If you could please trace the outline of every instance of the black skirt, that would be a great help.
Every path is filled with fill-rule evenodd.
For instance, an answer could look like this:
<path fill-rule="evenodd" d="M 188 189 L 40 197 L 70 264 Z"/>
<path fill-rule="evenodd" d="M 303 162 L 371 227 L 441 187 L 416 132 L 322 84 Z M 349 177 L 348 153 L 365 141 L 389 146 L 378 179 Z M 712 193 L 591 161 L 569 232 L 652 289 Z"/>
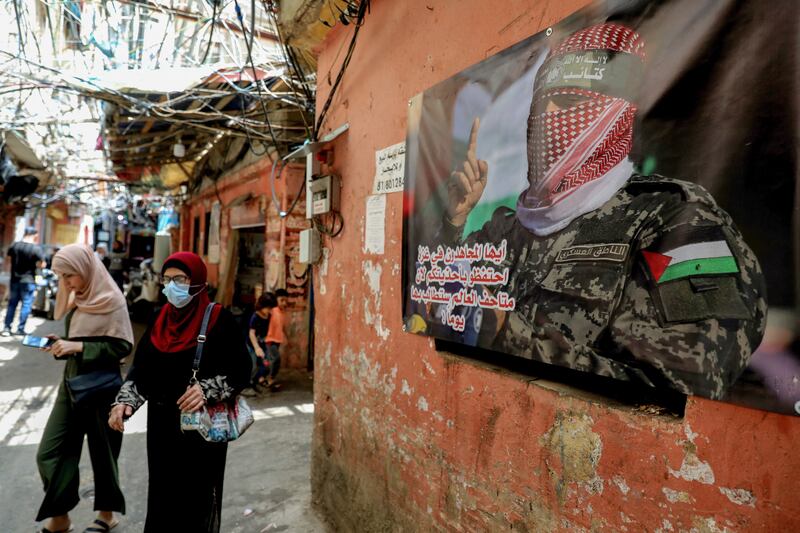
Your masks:
<path fill-rule="evenodd" d="M 160 402 L 150 400 L 148 408 L 147 438 L 148 470 L 149 474 L 147 515 L 144 529 L 144 533 L 160 533 L 178 523 L 181 531 L 219 533 L 220 527 L 223 484 L 227 450 L 227 443 L 211 443 L 206 441 L 195 431 L 181 432 L 179 421 L 180 412 L 174 402 Z"/>

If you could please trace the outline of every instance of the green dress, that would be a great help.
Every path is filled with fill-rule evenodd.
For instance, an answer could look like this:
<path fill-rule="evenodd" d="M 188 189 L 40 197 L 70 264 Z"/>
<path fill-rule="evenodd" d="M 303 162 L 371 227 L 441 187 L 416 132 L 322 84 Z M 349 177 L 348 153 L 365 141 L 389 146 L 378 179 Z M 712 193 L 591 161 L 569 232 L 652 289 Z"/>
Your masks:
<path fill-rule="evenodd" d="M 120 360 L 131 352 L 133 346 L 125 340 L 110 337 L 68 338 L 85 343 L 83 351 L 68 357 L 53 409 L 49 417 L 37 454 L 37 465 L 44 485 L 45 497 L 36 516 L 37 521 L 67 513 L 79 503 L 79 463 L 84 437 L 86 435 L 94 476 L 94 510 L 125 512 L 125 501 L 119 485 L 117 461 L 122 444 L 122 433 L 112 430 L 107 423 L 111 403 L 115 400 L 113 395 L 99 399 L 90 406 L 76 406 L 72 401 L 66 387 L 66 379 L 81 374 L 104 369 L 119 369 Z M 65 317 L 65 330 L 68 334 L 74 310 Z"/>

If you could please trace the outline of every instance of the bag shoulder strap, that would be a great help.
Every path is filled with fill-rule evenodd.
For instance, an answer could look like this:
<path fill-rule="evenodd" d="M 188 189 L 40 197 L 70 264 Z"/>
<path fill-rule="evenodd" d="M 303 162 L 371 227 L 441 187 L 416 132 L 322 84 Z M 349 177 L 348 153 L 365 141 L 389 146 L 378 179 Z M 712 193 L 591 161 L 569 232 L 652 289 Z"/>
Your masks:
<path fill-rule="evenodd" d="M 203 319 L 197 339 L 197 346 L 192 369 L 192 376 L 190 380 L 190 384 L 196 384 L 197 382 L 196 376 L 198 371 L 203 352 L 203 348 L 206 341 L 206 335 L 209 321 L 210 321 L 211 312 L 216 304 L 212 301 L 205 310 Z"/>

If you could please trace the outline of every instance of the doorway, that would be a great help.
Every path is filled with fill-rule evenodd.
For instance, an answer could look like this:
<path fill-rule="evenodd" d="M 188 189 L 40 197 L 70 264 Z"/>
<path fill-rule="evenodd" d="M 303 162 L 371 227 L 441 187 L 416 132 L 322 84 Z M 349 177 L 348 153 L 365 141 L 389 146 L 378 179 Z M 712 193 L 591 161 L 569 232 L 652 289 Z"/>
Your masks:
<path fill-rule="evenodd" d="M 264 226 L 244 228 L 238 229 L 238 255 L 232 303 L 233 307 L 238 309 L 244 316 L 249 316 L 253 312 L 256 299 L 263 292 L 264 282 L 264 253 L 265 241 Z"/>

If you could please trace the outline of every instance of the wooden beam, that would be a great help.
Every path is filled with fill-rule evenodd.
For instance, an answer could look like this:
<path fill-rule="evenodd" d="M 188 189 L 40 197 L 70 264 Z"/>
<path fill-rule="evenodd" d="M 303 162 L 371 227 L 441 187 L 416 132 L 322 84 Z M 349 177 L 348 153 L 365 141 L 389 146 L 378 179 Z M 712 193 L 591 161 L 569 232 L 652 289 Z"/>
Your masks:
<path fill-rule="evenodd" d="M 145 124 L 145 126 L 137 133 L 145 134 L 152 128 L 155 123 L 155 118 L 150 118 Z M 159 103 L 162 104 L 166 102 L 168 98 L 168 94 L 163 94 L 159 100 Z"/>

